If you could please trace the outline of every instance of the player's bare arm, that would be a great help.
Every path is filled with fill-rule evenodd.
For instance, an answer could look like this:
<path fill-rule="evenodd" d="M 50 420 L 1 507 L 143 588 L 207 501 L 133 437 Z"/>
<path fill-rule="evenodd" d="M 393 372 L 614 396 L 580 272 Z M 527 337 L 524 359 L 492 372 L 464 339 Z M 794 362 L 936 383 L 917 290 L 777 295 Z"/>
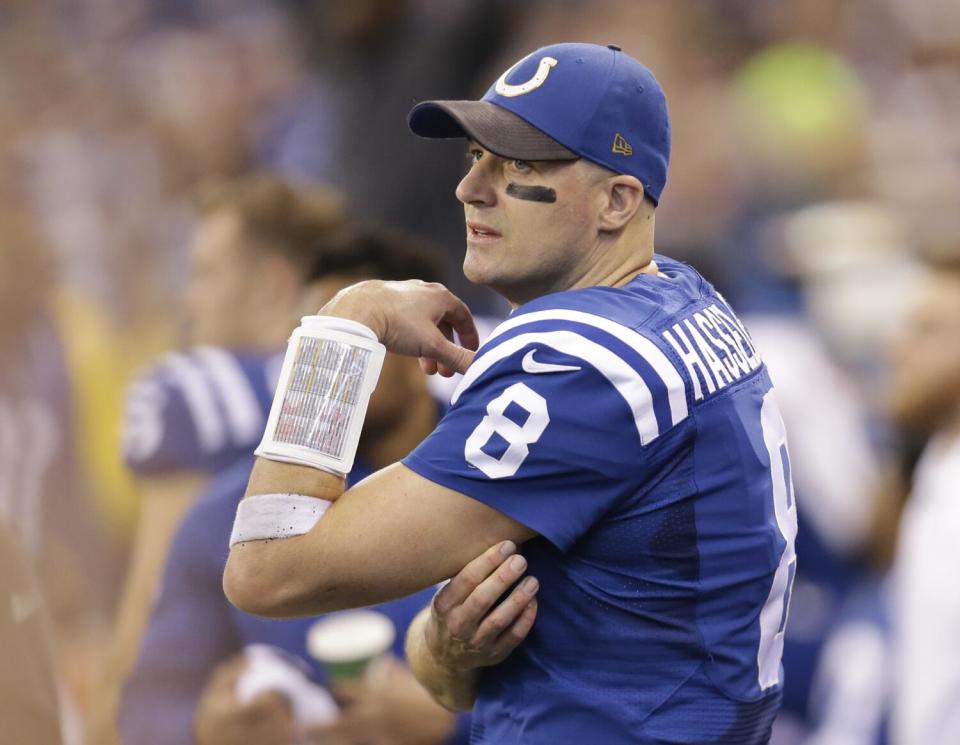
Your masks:
<path fill-rule="evenodd" d="M 491 545 L 506 539 L 521 543 L 534 535 L 528 528 L 486 505 L 428 480 L 399 464 L 382 469 L 345 492 L 343 476 L 314 468 L 259 458 L 251 475 L 247 496 L 282 493 L 304 495 L 335 503 L 308 533 L 280 540 L 253 540 L 237 543 L 230 552 L 224 576 L 224 588 L 230 600 L 240 608 L 259 615 L 285 616 L 324 612 L 370 604 L 406 595 L 453 575 Z M 476 332 L 467 307 L 442 286 L 415 281 L 398 282 L 362 282 L 341 292 L 322 309 L 320 314 L 362 322 L 393 352 L 417 356 L 436 363 L 440 372 L 465 370 L 477 343 Z M 449 340 L 455 330 L 463 346 Z"/>
<path fill-rule="evenodd" d="M 522 579 L 528 563 L 510 540 L 495 545 L 464 567 L 437 595 L 429 607 L 420 612 L 408 630 L 406 641 L 407 659 L 415 676 L 439 703 L 453 710 L 470 710 L 474 705 L 476 678 L 480 668 L 499 664 L 524 640 L 533 626 L 537 611 L 536 595 L 540 584 L 533 575 Z M 515 583 L 517 585 L 504 600 L 499 601 Z"/>

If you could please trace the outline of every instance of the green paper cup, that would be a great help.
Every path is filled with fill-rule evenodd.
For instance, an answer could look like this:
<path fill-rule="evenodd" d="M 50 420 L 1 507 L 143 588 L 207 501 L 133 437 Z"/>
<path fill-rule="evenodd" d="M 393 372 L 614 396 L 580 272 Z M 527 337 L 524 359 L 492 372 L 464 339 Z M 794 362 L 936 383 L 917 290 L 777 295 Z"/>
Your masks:
<path fill-rule="evenodd" d="M 333 682 L 359 679 L 363 677 L 370 663 L 391 649 L 396 636 L 396 630 L 392 621 L 381 613 L 369 610 L 359 610 L 334 614 L 316 621 L 309 629 L 307 635 L 307 648 L 312 657 L 324 666 Z"/>

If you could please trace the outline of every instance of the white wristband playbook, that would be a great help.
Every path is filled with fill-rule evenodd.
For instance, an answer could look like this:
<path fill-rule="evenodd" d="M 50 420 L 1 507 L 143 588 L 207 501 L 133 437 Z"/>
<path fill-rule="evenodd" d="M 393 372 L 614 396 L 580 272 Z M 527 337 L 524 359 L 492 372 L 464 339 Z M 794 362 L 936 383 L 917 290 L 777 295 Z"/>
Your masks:
<path fill-rule="evenodd" d="M 385 348 L 369 328 L 355 321 L 327 316 L 305 316 L 290 338 L 263 439 L 254 453 L 261 457 L 282 462 L 307 466 L 342 475 L 348 474 L 352 468 L 369 400 L 377 384 L 385 355 Z M 296 494 L 264 494 L 245 498 L 239 503 L 229 546 L 246 541 L 297 536 L 309 532 L 333 502 Z"/>
<path fill-rule="evenodd" d="M 259 457 L 347 474 L 352 468 L 369 400 L 378 381 L 386 350 L 369 328 L 355 321 L 327 316 L 306 316 L 290 338 L 263 439 L 255 452 Z"/>

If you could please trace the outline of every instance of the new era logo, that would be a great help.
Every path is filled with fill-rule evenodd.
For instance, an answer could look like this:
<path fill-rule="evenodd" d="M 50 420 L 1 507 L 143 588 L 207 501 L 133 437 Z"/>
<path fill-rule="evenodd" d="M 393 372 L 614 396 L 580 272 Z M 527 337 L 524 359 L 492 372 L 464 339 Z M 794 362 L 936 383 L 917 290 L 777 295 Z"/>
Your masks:
<path fill-rule="evenodd" d="M 612 152 L 628 156 L 633 154 L 633 148 L 618 132 L 613 140 Z"/>

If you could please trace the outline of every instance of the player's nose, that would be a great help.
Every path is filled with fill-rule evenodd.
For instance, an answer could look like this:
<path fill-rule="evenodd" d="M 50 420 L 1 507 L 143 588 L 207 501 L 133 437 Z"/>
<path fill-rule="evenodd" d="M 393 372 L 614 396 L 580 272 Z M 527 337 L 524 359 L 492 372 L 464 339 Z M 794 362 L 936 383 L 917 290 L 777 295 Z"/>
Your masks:
<path fill-rule="evenodd" d="M 496 203 L 496 193 L 491 181 L 491 175 L 480 161 L 473 165 L 459 183 L 455 192 L 459 201 L 466 205 L 481 206 L 491 206 Z"/>

